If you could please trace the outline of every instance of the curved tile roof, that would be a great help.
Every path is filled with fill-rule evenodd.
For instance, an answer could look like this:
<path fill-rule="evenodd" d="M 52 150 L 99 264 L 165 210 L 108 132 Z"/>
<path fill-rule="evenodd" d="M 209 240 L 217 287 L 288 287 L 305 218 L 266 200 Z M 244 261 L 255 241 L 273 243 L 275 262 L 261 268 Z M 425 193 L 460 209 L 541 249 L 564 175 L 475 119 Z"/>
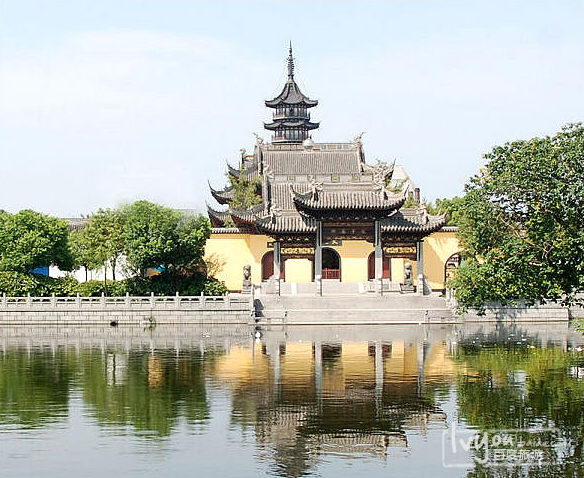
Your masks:
<path fill-rule="evenodd" d="M 317 129 L 319 127 L 319 123 L 315 123 L 302 120 L 297 120 L 295 121 L 289 120 L 285 121 L 281 121 L 269 123 L 264 123 L 264 128 L 268 130 L 276 130 L 283 127 L 287 128 L 298 127 L 304 127 L 309 130 Z"/>
<path fill-rule="evenodd" d="M 263 160 L 265 165 L 275 174 L 285 174 L 289 175 L 302 174 L 310 175 L 321 174 L 358 174 L 362 172 L 362 163 L 360 153 L 357 148 L 329 149 L 322 150 L 317 147 L 312 149 L 298 148 L 284 148 L 280 149 L 266 148 L 262 151 Z"/>
<path fill-rule="evenodd" d="M 282 214 L 281 216 L 271 217 L 265 217 L 257 220 L 255 224 L 257 229 L 261 232 L 270 234 L 273 233 L 316 233 L 316 220 L 313 218 L 303 216 L 299 214 Z"/>
<path fill-rule="evenodd" d="M 309 107 L 313 107 L 318 104 L 318 100 L 312 100 L 302 93 L 293 78 L 289 78 L 280 94 L 272 100 L 266 100 L 264 104 L 268 107 L 273 108 L 283 105 L 285 106 L 290 105 L 299 105 L 303 104 Z"/>
<path fill-rule="evenodd" d="M 342 209 L 347 210 L 380 211 L 387 211 L 388 213 L 400 207 L 405 201 L 406 197 L 391 193 L 387 194 L 380 191 L 356 191 L 348 189 L 340 191 L 327 191 L 326 189 L 312 194 L 311 192 L 305 193 L 299 193 L 293 190 L 293 199 L 298 208 L 317 211 Z"/>
<path fill-rule="evenodd" d="M 444 215 L 436 216 L 424 214 L 423 210 L 409 209 L 402 209 L 390 217 L 381 221 L 381 228 L 383 233 L 427 234 L 439 230 L 445 223 L 446 219 Z"/>
<path fill-rule="evenodd" d="M 222 190 L 217 190 L 213 189 L 209 182 L 209 188 L 213 197 L 217 200 L 217 202 L 224 205 L 229 203 L 233 198 L 233 188 L 230 186 Z"/>
<path fill-rule="evenodd" d="M 212 208 L 207 204 L 207 212 L 210 220 L 213 227 L 218 227 L 223 226 L 225 221 L 231 216 L 229 210 L 223 211 L 218 211 Z"/>
<path fill-rule="evenodd" d="M 237 223 L 247 225 L 253 225 L 257 218 L 259 214 L 263 211 L 264 207 L 263 202 L 247 210 L 236 210 L 230 209 L 229 212 L 234 222 Z"/>

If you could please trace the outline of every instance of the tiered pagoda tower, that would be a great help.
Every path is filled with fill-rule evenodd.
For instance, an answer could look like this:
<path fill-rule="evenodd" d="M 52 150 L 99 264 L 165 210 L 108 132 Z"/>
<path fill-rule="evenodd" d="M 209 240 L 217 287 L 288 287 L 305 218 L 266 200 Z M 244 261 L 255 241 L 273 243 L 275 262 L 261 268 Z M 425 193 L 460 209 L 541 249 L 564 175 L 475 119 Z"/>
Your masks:
<path fill-rule="evenodd" d="M 233 179 L 251 181 L 260 185 L 255 205 L 245 208 L 235 204 L 233 186 L 218 191 L 211 188 L 212 197 L 229 208 L 222 211 L 207 207 L 212 226 L 218 231 L 229 229 L 230 233 L 261 234 L 272 238 L 273 256 L 273 275 L 279 287 L 280 272 L 286 259 L 301 258 L 309 259 L 313 265 L 313 280 L 321 292 L 322 279 L 340 279 L 340 270 L 338 276 L 327 275 L 327 268 L 323 269 L 323 247 L 349 241 L 366 241 L 372 243 L 376 289 L 382 292 L 386 260 L 397 258 L 416 260 L 418 265 L 418 284 L 423 283 L 423 260 L 421 242 L 425 236 L 441 228 L 445 222 L 445 217 L 429 215 L 424 203 L 408 209 L 403 207 L 406 200 L 405 193 L 392 191 L 388 186 L 393 174 L 393 166 L 380 163 L 372 167 L 366 163 L 360 134 L 350 143 L 314 143 L 309 136 L 309 131 L 316 129 L 320 124 L 310 122 L 309 108 L 316 106 L 318 102 L 303 95 L 294 80 L 294 63 L 290 47 L 288 62 L 288 79 L 280 95 L 264 104 L 275 110 L 273 122 L 264 126 L 275 133 L 271 143 L 267 143 L 257 135 L 253 156 L 242 155 L 239 169 L 229 167 L 228 173 Z"/>
<path fill-rule="evenodd" d="M 273 99 L 264 101 L 267 107 L 275 110 L 273 114 L 273 122 L 264 124 L 264 128 L 275 133 L 272 139 L 272 143 L 300 143 L 309 137 L 309 131 L 319 128 L 319 123 L 314 123 L 310 121 L 310 113 L 307 111 L 318 104 L 318 100 L 311 100 L 301 92 L 294 79 L 294 59 L 292 55 L 292 47 L 290 43 L 288 61 L 288 78 L 281 93 Z"/>

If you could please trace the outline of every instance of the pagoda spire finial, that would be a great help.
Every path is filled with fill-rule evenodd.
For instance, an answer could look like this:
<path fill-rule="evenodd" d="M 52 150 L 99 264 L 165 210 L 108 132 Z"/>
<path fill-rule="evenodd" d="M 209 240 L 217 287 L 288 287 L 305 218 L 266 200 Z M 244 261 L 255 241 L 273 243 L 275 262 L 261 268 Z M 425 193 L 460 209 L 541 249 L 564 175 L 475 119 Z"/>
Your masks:
<path fill-rule="evenodd" d="M 292 45 L 290 40 L 289 46 L 288 67 L 288 79 L 293 81 L 294 77 L 294 59 L 292 53 Z"/>

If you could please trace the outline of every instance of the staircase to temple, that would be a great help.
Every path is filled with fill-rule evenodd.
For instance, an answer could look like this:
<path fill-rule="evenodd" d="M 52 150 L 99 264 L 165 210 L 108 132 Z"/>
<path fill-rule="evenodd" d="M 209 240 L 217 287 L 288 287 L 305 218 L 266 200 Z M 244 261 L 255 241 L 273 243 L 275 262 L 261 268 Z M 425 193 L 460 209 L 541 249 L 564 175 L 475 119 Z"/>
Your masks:
<path fill-rule="evenodd" d="M 390 292 L 381 296 L 366 293 L 360 294 L 344 294 L 316 296 L 315 294 L 278 295 L 257 295 L 254 302 L 256 319 L 257 323 L 284 324 L 332 324 L 381 323 L 447 323 L 459 320 L 447 305 L 443 297 L 436 293 L 424 296 L 415 294 L 403 294 L 396 292 Z"/>
<path fill-rule="evenodd" d="M 374 281 L 362 282 L 341 282 L 337 280 L 325 280 L 322 281 L 322 289 L 323 295 L 334 295 L 367 294 L 372 294 L 376 293 Z M 298 295 L 309 294 L 316 295 L 316 285 L 314 282 L 308 283 L 291 283 L 282 281 L 280 284 L 280 295 Z M 259 290 L 259 294 L 263 296 L 265 295 L 276 294 L 275 281 L 267 281 L 260 284 Z M 391 281 L 383 280 L 383 292 L 400 292 L 400 283 Z"/>

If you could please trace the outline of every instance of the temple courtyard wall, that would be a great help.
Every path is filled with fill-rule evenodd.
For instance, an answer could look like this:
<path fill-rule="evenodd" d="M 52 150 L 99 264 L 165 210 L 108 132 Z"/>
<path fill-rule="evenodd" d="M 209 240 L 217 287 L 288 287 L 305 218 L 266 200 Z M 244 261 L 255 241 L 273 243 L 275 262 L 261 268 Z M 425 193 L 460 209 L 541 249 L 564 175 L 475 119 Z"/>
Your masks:
<path fill-rule="evenodd" d="M 243 265 L 251 264 L 252 283 L 260 283 L 262 279 L 262 257 L 274 249 L 270 246 L 274 239 L 265 235 L 258 235 L 235 232 L 214 232 L 206 244 L 205 257 L 214 261 L 220 270 L 215 274 L 218 279 L 224 282 L 229 290 L 236 291 L 242 289 L 242 275 Z M 445 263 L 452 255 L 460 252 L 460 246 L 454 231 L 445 230 L 436 232 L 426 237 L 423 242 L 424 272 L 429 287 L 433 290 L 445 290 Z M 361 240 L 343 240 L 340 245 L 328 245 L 324 246 L 336 251 L 340 257 L 340 281 L 344 283 L 364 283 L 368 281 L 368 257 L 374 250 L 373 243 Z M 308 259 L 290 258 L 285 260 L 285 282 L 290 283 L 307 283 L 312 281 L 312 262 Z M 412 262 L 415 279 L 418 275 L 416 261 L 400 258 L 391 258 L 390 281 L 395 283 L 404 282 L 404 262 Z"/>

